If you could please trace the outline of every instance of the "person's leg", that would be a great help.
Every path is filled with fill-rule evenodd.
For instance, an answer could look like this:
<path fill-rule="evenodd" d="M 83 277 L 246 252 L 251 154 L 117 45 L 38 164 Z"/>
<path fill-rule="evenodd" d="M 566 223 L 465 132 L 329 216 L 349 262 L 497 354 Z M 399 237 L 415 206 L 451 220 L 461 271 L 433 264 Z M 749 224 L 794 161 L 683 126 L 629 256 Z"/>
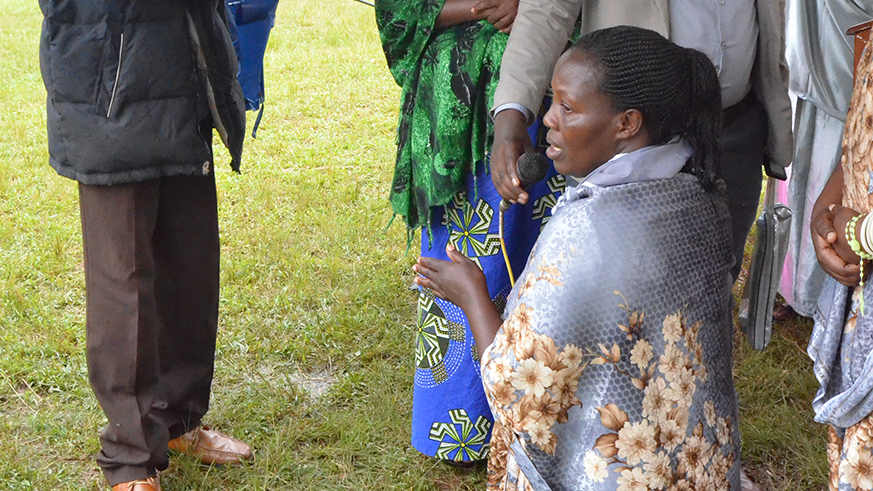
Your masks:
<path fill-rule="evenodd" d="M 768 127 L 766 112 L 761 104 L 756 101 L 741 115 L 725 124 L 719 142 L 721 148 L 720 153 L 721 177 L 726 183 L 725 199 L 730 214 L 733 242 L 732 247 L 735 257 L 735 263 L 731 271 L 732 279 L 736 280 L 741 269 L 746 238 L 755 219 L 760 198 L 762 182 L 762 170 Z"/>
<path fill-rule="evenodd" d="M 155 295 L 160 326 L 160 407 L 155 411 L 169 430 L 169 437 L 174 438 L 196 427 L 208 408 L 213 369 L 218 315 L 219 287 L 219 240 L 215 180 L 212 174 L 205 176 L 178 176 L 162 178 L 158 214 L 154 237 L 155 283 Z"/>
<path fill-rule="evenodd" d="M 111 485 L 150 477 L 168 464 L 166 453 L 168 434 L 163 424 L 151 413 L 155 402 L 154 385 L 159 375 L 159 358 L 157 338 L 158 321 L 156 317 L 154 290 L 154 266 L 152 258 L 152 236 L 157 217 L 159 184 L 156 180 L 137 184 L 110 186 L 79 185 L 85 266 L 86 291 L 87 361 L 91 386 L 110 423 L 101 434 L 101 450 L 96 459 Z"/>

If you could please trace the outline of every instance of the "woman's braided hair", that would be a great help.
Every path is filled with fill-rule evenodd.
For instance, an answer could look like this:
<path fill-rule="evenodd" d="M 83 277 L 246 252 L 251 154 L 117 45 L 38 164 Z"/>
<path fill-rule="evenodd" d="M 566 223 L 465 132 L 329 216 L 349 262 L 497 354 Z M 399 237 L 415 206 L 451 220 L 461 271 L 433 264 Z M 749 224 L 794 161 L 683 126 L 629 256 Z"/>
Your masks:
<path fill-rule="evenodd" d="M 654 31 L 628 26 L 619 26 L 593 32 L 583 37 L 572 46 L 571 50 L 579 50 L 593 61 L 600 71 L 600 90 L 611 99 L 618 112 L 636 108 L 643 114 L 643 124 L 652 145 L 665 144 L 677 136 L 689 142 L 694 151 L 690 164 L 690 171 L 697 176 L 706 191 L 712 190 L 718 177 L 718 138 L 722 116 L 720 84 L 714 67 L 706 55 L 696 50 L 680 47 Z"/>

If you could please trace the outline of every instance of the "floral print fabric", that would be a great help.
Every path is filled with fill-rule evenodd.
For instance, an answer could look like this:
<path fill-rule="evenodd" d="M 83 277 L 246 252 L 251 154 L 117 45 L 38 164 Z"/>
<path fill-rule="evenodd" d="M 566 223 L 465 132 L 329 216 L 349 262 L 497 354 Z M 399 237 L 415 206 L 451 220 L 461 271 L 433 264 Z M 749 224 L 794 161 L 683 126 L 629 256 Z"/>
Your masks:
<path fill-rule="evenodd" d="M 730 326 L 728 310 L 726 235 L 721 232 L 724 218 L 695 182 L 680 178 L 594 189 L 556 211 L 532 253 L 526 269 L 508 299 L 505 321 L 483 358 L 483 380 L 495 420 L 489 466 L 489 489 L 640 491 L 655 490 L 739 490 L 739 445 L 736 421 L 736 404 L 730 373 Z M 660 230 L 658 240 L 674 234 L 669 251 L 644 231 L 656 230 L 675 219 L 688 225 L 685 229 Z M 634 210 L 618 204 L 647 194 L 661 197 Z M 681 259 L 693 251 L 696 268 L 688 268 Z"/>
<path fill-rule="evenodd" d="M 526 433 L 530 441 L 547 454 L 555 454 L 557 437 L 550 428 L 568 420 L 568 409 L 583 405 L 575 395 L 581 374 L 587 365 L 608 365 L 629 379 L 636 388 L 644 393 L 641 410 L 642 418 L 635 422 L 630 421 L 628 413 L 613 403 L 597 408 L 602 426 L 607 430 L 584 455 L 584 472 L 594 482 L 604 482 L 613 474 L 619 491 L 674 490 L 729 490 L 728 472 L 737 458 L 730 416 L 719 416 L 712 401 L 703 403 L 704 419 L 689 429 L 689 416 L 698 382 L 707 378 L 707 369 L 702 363 L 702 350 L 697 340 L 701 322 L 689 326 L 680 312 L 667 316 L 661 325 L 666 349 L 656 358 L 651 343 L 641 336 L 644 313 L 633 312 L 626 323 L 617 326 L 635 343 L 629 353 L 623 353 L 616 343 L 609 348 L 602 344 L 586 352 L 571 343 L 558 350 L 552 338 L 535 332 L 530 325 L 532 309 L 521 303 L 510 315 L 493 343 L 484 372 L 491 383 L 489 396 L 504 426 L 493 437 L 493 444 L 505 448 L 514 435 Z M 506 463 L 505 449 L 493 455 L 489 485 L 498 489 L 528 489 L 529 485 L 512 461 Z M 638 371 L 624 372 L 619 366 L 624 357 Z M 519 355 L 516 364 L 507 363 L 507 353 Z M 529 275 L 527 286 L 536 282 L 534 275 Z M 537 279 L 550 279 L 544 274 Z"/>
<path fill-rule="evenodd" d="M 868 491 L 873 489 L 873 416 L 868 416 L 855 425 L 843 431 L 830 426 L 827 451 L 829 463 L 829 490 L 834 491 Z"/>

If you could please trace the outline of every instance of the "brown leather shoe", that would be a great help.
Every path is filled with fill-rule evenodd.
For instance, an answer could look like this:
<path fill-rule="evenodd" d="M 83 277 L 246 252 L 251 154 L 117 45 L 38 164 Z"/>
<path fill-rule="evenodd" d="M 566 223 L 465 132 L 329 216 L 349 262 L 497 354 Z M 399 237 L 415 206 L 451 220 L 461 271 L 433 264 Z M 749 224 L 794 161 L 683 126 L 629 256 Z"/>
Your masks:
<path fill-rule="evenodd" d="M 111 487 L 112 491 L 161 491 L 160 482 L 158 478 L 154 477 L 151 477 L 143 480 L 137 480 L 121 483 Z"/>
<path fill-rule="evenodd" d="M 227 435 L 211 429 L 205 425 L 197 428 L 174 439 L 169 442 L 168 449 L 182 453 L 199 459 L 203 465 L 236 465 L 245 460 L 250 460 L 253 456 L 250 447 L 246 444 Z"/>

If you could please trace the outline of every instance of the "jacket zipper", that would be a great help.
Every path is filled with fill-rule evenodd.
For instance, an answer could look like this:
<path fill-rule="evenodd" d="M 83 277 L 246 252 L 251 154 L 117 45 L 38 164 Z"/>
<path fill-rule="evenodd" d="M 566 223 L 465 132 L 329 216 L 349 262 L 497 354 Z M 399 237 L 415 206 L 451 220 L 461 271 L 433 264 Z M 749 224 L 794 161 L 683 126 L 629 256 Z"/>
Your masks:
<path fill-rule="evenodd" d="M 122 59 L 124 43 L 124 35 L 125 34 L 121 33 L 120 38 L 120 43 L 116 76 L 115 77 L 108 109 L 106 115 L 108 119 L 110 116 L 116 94 L 120 73 L 122 63 Z"/>

